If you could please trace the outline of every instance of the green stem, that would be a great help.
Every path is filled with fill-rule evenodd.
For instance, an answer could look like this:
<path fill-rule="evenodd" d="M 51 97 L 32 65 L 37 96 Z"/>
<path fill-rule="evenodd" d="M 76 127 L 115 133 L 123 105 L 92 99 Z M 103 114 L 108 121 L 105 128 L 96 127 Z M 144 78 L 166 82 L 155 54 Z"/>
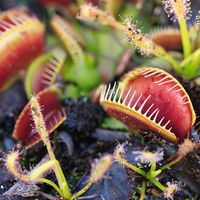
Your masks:
<path fill-rule="evenodd" d="M 61 190 L 64 198 L 69 199 L 71 195 L 70 189 L 67 182 L 62 170 L 58 161 L 57 163 L 56 161 L 55 165 L 54 169 L 53 167 L 58 183 L 58 184 Z M 56 160 L 56 157 L 55 156 L 52 148 L 51 145 L 49 138 L 49 136 L 47 136 L 45 140 L 43 140 L 48 152 L 50 159 L 51 160 Z M 45 135 L 45 133 L 42 134 Z M 45 130 L 47 133 L 46 129 Z"/>
<path fill-rule="evenodd" d="M 150 178 L 149 180 L 162 191 L 164 192 L 166 190 L 165 186 L 160 183 L 156 178 Z"/>
<path fill-rule="evenodd" d="M 154 50 L 153 54 L 163 60 L 167 62 L 172 65 L 173 69 L 178 73 L 181 73 L 181 71 L 179 63 L 169 54 L 165 51 L 165 49 L 160 46 L 156 44 L 154 44 L 155 46 L 154 45 Z"/>
<path fill-rule="evenodd" d="M 72 195 L 68 184 L 61 168 L 59 162 L 58 162 L 55 169 L 55 173 L 60 187 L 63 193 L 64 198 L 69 199 L 71 195 Z"/>
<path fill-rule="evenodd" d="M 40 178 L 39 181 L 40 182 L 46 183 L 47 184 L 51 186 L 58 192 L 60 196 L 63 196 L 63 194 L 61 190 L 55 183 L 50 180 L 44 178 Z"/>
<path fill-rule="evenodd" d="M 154 161 L 151 165 L 151 167 L 150 172 L 154 172 L 156 169 L 156 163 Z"/>
<path fill-rule="evenodd" d="M 70 189 L 67 182 L 62 170 L 59 163 L 60 162 L 56 162 L 54 169 L 55 174 L 58 182 L 58 184 L 61 190 L 64 198 L 69 199 L 71 195 Z M 48 138 L 46 141 L 45 139 L 45 143 L 50 159 L 52 160 L 56 160 L 54 153 L 52 149 L 51 144 Z"/>
<path fill-rule="evenodd" d="M 172 166 L 179 162 L 182 158 L 183 157 L 177 157 L 174 159 L 169 163 L 165 165 L 159 169 L 155 171 L 154 170 L 153 177 L 156 177 L 157 176 L 165 170 L 170 168 Z"/>
<path fill-rule="evenodd" d="M 165 186 L 160 183 L 152 174 L 150 170 L 149 172 L 146 173 L 145 177 L 151 182 L 158 187 L 161 191 L 165 191 Z"/>
<path fill-rule="evenodd" d="M 173 69 L 178 73 L 181 73 L 180 65 L 178 64 L 176 60 L 171 57 L 173 56 L 171 56 L 167 53 L 163 54 L 164 55 L 160 54 L 155 54 L 155 56 L 156 56 L 167 62 L 172 65 Z"/>
<path fill-rule="evenodd" d="M 191 47 L 190 43 L 189 32 L 187 26 L 186 20 L 184 18 L 182 19 L 177 20 L 179 21 L 179 25 L 181 30 L 181 35 L 183 47 L 184 56 L 185 58 L 189 56 L 191 53 Z"/>
<path fill-rule="evenodd" d="M 83 194 L 91 187 L 93 183 L 90 181 L 89 181 L 87 185 L 79 191 L 71 196 L 69 200 L 73 200 L 78 198 L 77 197 L 81 196 Z"/>
<path fill-rule="evenodd" d="M 142 184 L 140 196 L 140 199 L 138 200 L 144 200 L 145 198 L 146 185 L 146 181 L 143 181 Z"/>
<path fill-rule="evenodd" d="M 123 165 L 124 165 L 129 168 L 141 175 L 145 177 L 146 174 L 145 171 L 144 171 L 128 162 L 122 157 L 120 153 L 117 153 L 116 155 L 116 159 Z"/>
<path fill-rule="evenodd" d="M 183 158 L 179 156 L 174 159 L 169 163 L 160 168 L 159 170 L 163 171 L 169 168 L 179 162 L 179 161 Z"/>

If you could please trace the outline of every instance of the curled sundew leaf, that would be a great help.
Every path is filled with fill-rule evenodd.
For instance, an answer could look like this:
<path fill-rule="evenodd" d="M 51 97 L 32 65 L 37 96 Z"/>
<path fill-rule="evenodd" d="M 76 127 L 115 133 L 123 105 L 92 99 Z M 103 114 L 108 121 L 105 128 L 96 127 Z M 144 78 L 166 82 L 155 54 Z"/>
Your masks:
<path fill-rule="evenodd" d="M 53 85 L 39 92 L 36 96 L 42 108 L 42 115 L 43 115 L 46 127 L 49 134 L 53 132 L 66 118 L 65 112 L 64 111 L 59 102 L 59 92 L 57 86 Z M 31 112 L 30 101 L 24 108 L 18 118 L 16 122 L 12 136 L 17 140 L 23 141 L 27 147 L 25 148 L 29 148 L 40 141 L 41 141 L 41 139 L 39 135 L 35 129 L 32 127 L 34 127 L 34 123 L 31 114 Z"/>
<path fill-rule="evenodd" d="M 161 46 L 166 50 L 168 51 L 173 50 L 181 50 L 182 48 L 182 43 L 180 30 L 177 30 L 179 29 L 168 27 L 170 28 L 166 28 L 156 29 L 150 34 L 151 39 L 157 44 Z"/>
<path fill-rule="evenodd" d="M 60 48 L 55 48 L 54 50 L 39 57 L 35 60 L 34 61 L 29 68 L 26 75 L 25 86 L 26 93 L 29 98 L 31 98 L 31 95 L 37 94 L 37 93 L 45 88 L 50 86 L 54 84 L 56 80 L 56 78 L 64 64 L 64 62 L 66 58 L 66 54 L 64 50 Z"/>
<path fill-rule="evenodd" d="M 72 59 L 76 65 L 84 65 L 85 63 L 85 58 L 83 52 L 83 51 L 78 43 L 73 37 L 70 33 L 68 29 L 68 24 L 66 24 L 65 20 L 61 17 L 57 15 L 55 15 L 51 21 L 51 26 L 54 31 L 58 36 L 61 41 L 62 41 L 63 45 L 67 50 L 72 58 Z"/>
<path fill-rule="evenodd" d="M 181 85 L 176 79 L 166 72 L 160 69 L 144 67 L 132 71 L 125 75 L 119 85 L 115 83 L 113 87 L 110 85 L 102 90 L 100 101 L 106 112 L 125 124 L 131 129 L 150 129 L 155 131 L 168 140 L 175 143 L 177 142 L 181 143 L 188 135 L 196 119 L 194 108 L 188 95 Z"/>
<path fill-rule="evenodd" d="M 19 161 L 20 159 L 21 153 L 23 153 L 18 150 L 13 150 L 11 151 L 5 156 L 4 160 L 6 168 L 8 171 L 10 173 L 14 175 L 14 177 L 26 183 L 32 184 L 30 183 L 32 183 L 29 176 L 24 172 Z"/>
<path fill-rule="evenodd" d="M 15 78 L 17 78 L 19 71 L 26 69 L 31 62 L 38 56 L 42 53 L 44 45 L 44 25 L 35 17 L 31 15 L 23 9 L 16 8 L 0 13 L 0 46 L 1 44 L 0 52 L 1 56 L 0 65 L 0 91 L 8 87 Z"/>

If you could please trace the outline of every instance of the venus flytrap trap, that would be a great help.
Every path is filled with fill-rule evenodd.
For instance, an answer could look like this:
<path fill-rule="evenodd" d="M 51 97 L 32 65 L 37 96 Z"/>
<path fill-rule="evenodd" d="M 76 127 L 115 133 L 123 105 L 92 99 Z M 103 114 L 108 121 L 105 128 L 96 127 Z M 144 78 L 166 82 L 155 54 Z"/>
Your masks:
<path fill-rule="evenodd" d="M 66 68 L 64 68 L 63 79 L 69 81 L 73 80 L 72 81 L 77 83 L 77 84 L 84 92 L 88 92 L 87 90 L 91 89 L 92 88 L 100 82 L 100 77 L 97 70 L 93 64 L 91 65 L 89 62 L 91 58 L 90 55 L 86 54 L 83 50 L 81 44 L 83 44 L 82 38 L 77 34 L 75 32 L 69 25 L 67 21 L 62 17 L 58 15 L 54 15 L 51 21 L 51 26 L 53 30 L 60 40 L 62 44 L 65 48 L 69 54 L 72 60 L 71 66 L 66 66 Z M 90 75 L 90 79 L 86 78 Z M 76 74 L 76 77 L 74 77 L 74 74 Z"/>
<path fill-rule="evenodd" d="M 63 18 L 57 15 L 55 15 L 52 20 L 51 22 L 51 26 L 52 28 L 58 36 L 61 41 L 62 41 L 64 46 L 67 50 L 69 53 L 74 63 L 79 66 L 84 65 L 85 61 L 85 57 L 82 49 L 78 42 L 73 37 L 70 33 L 72 32 L 70 31 L 71 32 L 66 31 L 69 30 L 68 25 Z"/>
<path fill-rule="evenodd" d="M 0 64 L 0 92 L 8 88 L 14 80 L 18 79 L 21 71 L 26 70 L 31 62 L 38 56 L 42 53 L 44 46 L 44 26 L 42 22 L 38 19 L 29 13 L 27 9 L 18 8 L 14 8 L 0 13 L 0 34 L 1 32 L 0 43 L 1 47 L 0 51 L 4 56 L 1 57 Z"/>
<path fill-rule="evenodd" d="M 153 41 L 157 44 L 158 44 L 163 47 L 166 51 L 171 51 L 180 50 L 182 49 L 182 45 L 181 36 L 180 32 L 178 28 L 171 27 L 161 28 L 158 28 L 160 27 L 154 29 L 150 32 L 150 36 Z"/>
<path fill-rule="evenodd" d="M 60 125 L 61 125 L 66 118 L 66 115 L 63 108 L 60 104 L 60 90 L 57 85 L 53 85 L 46 88 L 39 92 L 38 91 L 37 97 L 40 103 L 40 105 L 44 105 L 46 110 L 42 109 L 41 110 L 42 114 L 45 122 L 46 128 L 49 134 L 50 134 Z M 34 124 L 33 120 L 30 114 L 32 113 L 31 108 L 31 102 L 29 101 L 23 109 L 17 119 L 12 135 L 16 140 L 18 140 L 22 141 L 25 145 L 26 149 L 30 148 L 42 140 L 38 133 L 37 130 L 32 128 L 31 125 Z"/>
<path fill-rule="evenodd" d="M 61 48 L 56 48 L 51 51 L 47 53 L 40 56 L 36 59 L 34 61 L 30 66 L 26 74 L 25 83 L 25 88 L 27 96 L 30 99 L 33 94 L 37 94 L 42 90 L 54 84 L 55 84 L 56 79 L 60 72 L 63 66 L 66 59 L 66 55 L 65 51 Z"/>
<path fill-rule="evenodd" d="M 115 83 L 113 86 L 109 85 L 104 87 L 101 94 L 100 102 L 106 112 L 126 125 L 132 131 L 139 130 L 153 130 L 162 137 L 174 143 L 182 143 L 191 130 L 196 118 L 193 106 L 187 92 L 175 78 L 163 70 L 155 68 L 144 67 L 140 67 L 124 75 L 119 83 Z"/>

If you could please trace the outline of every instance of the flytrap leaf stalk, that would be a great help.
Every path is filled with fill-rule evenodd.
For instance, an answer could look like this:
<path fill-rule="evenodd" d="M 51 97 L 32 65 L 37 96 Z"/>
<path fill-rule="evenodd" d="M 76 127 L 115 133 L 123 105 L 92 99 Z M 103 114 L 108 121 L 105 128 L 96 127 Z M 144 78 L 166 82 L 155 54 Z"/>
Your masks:
<path fill-rule="evenodd" d="M 35 128 L 41 138 L 43 142 L 46 147 L 50 160 L 44 163 L 39 166 L 28 172 L 24 172 L 19 162 L 19 159 L 22 152 L 14 150 L 9 153 L 5 158 L 5 163 L 7 170 L 15 176 L 19 180 L 28 184 L 46 183 L 54 188 L 63 199 L 69 200 L 73 200 L 84 193 L 95 183 L 102 179 L 104 175 L 107 171 L 111 165 L 113 161 L 113 155 L 106 155 L 99 159 L 92 167 L 90 177 L 86 186 L 79 191 L 74 194 L 72 194 L 67 181 L 63 172 L 60 165 L 59 161 L 57 160 L 53 151 L 49 137 L 49 134 L 47 130 L 39 102 L 36 96 L 33 96 L 30 101 L 31 112 Z M 55 174 L 57 179 L 58 185 L 52 181 L 43 177 L 48 170 L 53 170 Z"/>

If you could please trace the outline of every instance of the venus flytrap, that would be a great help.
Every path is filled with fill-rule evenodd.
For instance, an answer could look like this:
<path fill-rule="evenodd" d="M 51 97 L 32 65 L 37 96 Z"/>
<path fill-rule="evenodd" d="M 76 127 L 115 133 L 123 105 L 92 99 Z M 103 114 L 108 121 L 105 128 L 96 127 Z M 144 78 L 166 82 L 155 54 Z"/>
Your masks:
<path fill-rule="evenodd" d="M 61 41 L 62 41 L 63 45 L 66 49 L 70 55 L 73 61 L 76 65 L 81 66 L 85 64 L 85 57 L 82 49 L 80 45 L 77 41 L 71 34 L 74 34 L 69 30 L 69 26 L 68 25 L 63 18 L 57 15 L 55 15 L 51 21 L 51 26 L 54 31 Z"/>

